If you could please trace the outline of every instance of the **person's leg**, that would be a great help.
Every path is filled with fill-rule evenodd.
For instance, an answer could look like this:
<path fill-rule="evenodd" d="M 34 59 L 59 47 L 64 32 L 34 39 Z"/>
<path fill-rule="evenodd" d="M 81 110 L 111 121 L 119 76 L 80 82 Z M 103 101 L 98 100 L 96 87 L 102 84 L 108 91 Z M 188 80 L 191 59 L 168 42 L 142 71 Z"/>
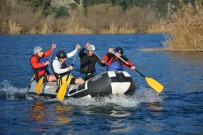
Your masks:
<path fill-rule="evenodd" d="M 49 82 L 53 82 L 58 80 L 56 78 L 55 75 L 47 75 L 47 81 Z"/>
<path fill-rule="evenodd" d="M 75 84 L 83 84 L 85 81 L 84 80 L 80 78 L 76 78 L 75 80 Z"/>

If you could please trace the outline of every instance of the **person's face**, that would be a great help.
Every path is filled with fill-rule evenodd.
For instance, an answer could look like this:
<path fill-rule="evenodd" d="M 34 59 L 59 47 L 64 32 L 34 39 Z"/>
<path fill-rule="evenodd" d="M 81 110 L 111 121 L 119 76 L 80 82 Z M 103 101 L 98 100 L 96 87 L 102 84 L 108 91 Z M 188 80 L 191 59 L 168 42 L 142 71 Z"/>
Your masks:
<path fill-rule="evenodd" d="M 90 50 L 89 52 L 88 50 L 88 55 L 91 56 L 95 53 L 94 52 Z"/>
<path fill-rule="evenodd" d="M 116 52 L 115 54 L 120 57 L 121 57 L 122 54 L 120 52 Z"/>
<path fill-rule="evenodd" d="M 40 57 L 42 57 L 44 52 L 42 50 L 38 52 L 37 51 L 37 55 Z"/>
<path fill-rule="evenodd" d="M 66 59 L 66 57 L 64 58 L 59 59 L 61 63 L 62 61 L 62 63 L 66 62 L 67 57 Z"/>

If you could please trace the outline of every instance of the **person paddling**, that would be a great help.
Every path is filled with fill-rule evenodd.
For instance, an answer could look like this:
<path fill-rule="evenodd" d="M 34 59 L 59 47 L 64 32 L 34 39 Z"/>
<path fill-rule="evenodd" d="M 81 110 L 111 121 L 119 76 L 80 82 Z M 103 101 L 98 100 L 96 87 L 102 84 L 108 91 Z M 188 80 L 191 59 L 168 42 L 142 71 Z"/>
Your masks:
<path fill-rule="evenodd" d="M 73 65 L 72 65 L 68 67 L 65 62 L 66 62 L 67 59 L 74 56 L 75 54 L 76 56 L 77 51 L 81 48 L 80 45 L 77 44 L 75 50 L 74 50 L 71 52 L 67 54 L 63 51 L 62 50 L 58 51 L 56 57 L 53 61 L 52 65 L 52 69 L 56 78 L 59 80 L 59 84 L 62 84 L 62 80 L 61 80 L 63 76 L 67 75 L 72 69 L 73 71 Z M 72 78 L 70 84 L 83 84 L 84 82 L 84 80 L 80 78 Z"/>
<path fill-rule="evenodd" d="M 79 76 L 85 79 L 86 80 L 87 80 L 95 76 L 95 74 L 94 74 L 96 70 L 95 66 L 96 64 L 97 63 L 104 67 L 105 65 L 106 67 L 106 64 L 98 58 L 98 56 L 94 54 L 95 48 L 95 46 L 93 45 L 88 44 L 90 43 L 86 43 L 86 44 L 81 50 L 79 53 L 80 61 L 80 74 Z M 84 51 L 87 50 L 87 52 Z"/>
<path fill-rule="evenodd" d="M 122 48 L 121 47 L 117 47 L 115 50 L 115 54 L 111 53 L 114 51 L 114 48 L 109 48 L 108 52 L 106 52 L 108 53 L 104 55 L 103 60 L 106 62 L 107 66 L 107 71 L 122 71 L 124 70 L 123 67 L 126 66 L 130 68 L 131 70 L 135 70 L 136 68 L 131 61 L 127 60 L 129 59 L 123 55 L 124 52 Z M 118 57 L 120 57 L 126 61 L 127 63 L 127 64 L 120 60 Z"/>
<path fill-rule="evenodd" d="M 47 68 L 50 63 L 49 61 L 45 61 L 45 59 L 43 59 L 51 55 L 53 51 L 54 48 L 56 48 L 56 45 L 54 44 L 52 44 L 52 46 L 48 51 L 44 52 L 43 51 L 42 47 L 38 46 L 34 47 L 33 51 L 34 55 L 31 56 L 30 61 L 31 67 L 33 68 L 34 72 L 34 80 L 35 78 L 37 82 L 39 81 L 41 77 L 44 77 L 44 82 L 51 82 L 56 81 L 56 77 L 54 75 L 50 75 L 49 70 L 48 72 Z"/>

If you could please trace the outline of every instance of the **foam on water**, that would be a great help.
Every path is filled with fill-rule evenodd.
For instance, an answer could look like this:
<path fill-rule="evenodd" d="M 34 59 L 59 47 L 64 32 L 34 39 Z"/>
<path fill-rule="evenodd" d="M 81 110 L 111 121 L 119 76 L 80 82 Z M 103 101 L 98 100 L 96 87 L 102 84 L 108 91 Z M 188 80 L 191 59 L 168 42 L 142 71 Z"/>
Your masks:
<path fill-rule="evenodd" d="M 155 92 L 151 89 L 148 89 L 143 87 L 141 89 L 137 90 L 136 89 L 136 94 L 130 96 L 122 95 L 113 95 L 104 97 L 94 98 L 89 97 L 77 98 L 72 98 L 64 99 L 63 104 L 66 105 L 89 106 L 107 106 L 108 104 L 112 104 L 127 108 L 131 107 L 135 107 L 142 103 L 149 102 L 147 103 L 158 102 L 162 102 L 162 98 Z M 1 99 L 10 100 L 35 100 L 31 97 L 27 97 L 27 92 L 28 88 L 18 88 L 14 86 L 7 80 L 6 80 L 1 83 L 0 84 L 1 88 L 0 89 L 0 95 Z M 57 99 L 49 99 L 41 97 L 38 97 L 36 94 L 36 99 L 42 100 L 45 102 L 50 102 L 57 101 Z"/>
<path fill-rule="evenodd" d="M 4 81 L 0 83 L 0 95 L 1 99 L 12 100 L 19 100 L 26 99 L 27 87 L 25 88 L 18 88 L 12 85 L 8 80 L 4 80 Z"/>
<path fill-rule="evenodd" d="M 69 104 L 81 106 L 92 106 L 90 105 L 97 106 L 105 106 L 109 104 L 113 104 L 128 108 L 129 107 L 135 107 L 139 105 L 140 103 L 147 102 L 162 102 L 162 98 L 156 93 L 150 89 L 143 88 L 139 90 L 138 89 L 136 94 L 130 96 L 122 95 L 113 95 L 105 97 L 95 98 L 86 97 L 77 99 L 73 98 L 71 98 L 64 100 L 63 104 L 67 105 Z"/>

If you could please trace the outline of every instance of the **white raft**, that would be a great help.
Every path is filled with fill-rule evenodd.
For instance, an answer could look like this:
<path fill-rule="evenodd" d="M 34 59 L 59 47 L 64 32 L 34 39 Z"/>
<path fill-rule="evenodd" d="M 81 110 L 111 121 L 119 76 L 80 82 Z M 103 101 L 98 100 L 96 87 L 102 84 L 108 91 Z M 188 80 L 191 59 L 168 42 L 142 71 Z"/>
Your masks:
<path fill-rule="evenodd" d="M 84 97 L 87 96 L 95 97 L 100 96 L 104 96 L 114 94 L 131 94 L 135 92 L 135 84 L 133 80 L 129 74 L 125 71 L 108 71 L 103 73 L 102 73 L 86 81 L 84 84 L 80 85 L 70 85 L 67 90 L 66 93 L 65 98 L 71 97 L 78 98 Z M 45 83 L 42 90 L 40 94 L 40 96 L 44 96 L 53 98 L 57 98 L 56 97 L 58 91 L 57 88 L 59 87 L 56 82 L 47 82 L 49 83 Z M 29 85 L 28 88 L 28 96 L 31 96 L 36 95 L 36 91 L 35 93 L 37 83 L 35 80 L 31 80 Z"/>

